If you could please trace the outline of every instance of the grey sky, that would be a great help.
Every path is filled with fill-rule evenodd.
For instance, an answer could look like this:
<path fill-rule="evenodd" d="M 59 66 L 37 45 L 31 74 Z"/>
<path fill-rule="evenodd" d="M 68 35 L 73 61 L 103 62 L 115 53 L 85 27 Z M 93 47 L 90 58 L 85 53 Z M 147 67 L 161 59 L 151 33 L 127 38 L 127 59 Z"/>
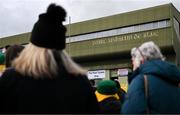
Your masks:
<path fill-rule="evenodd" d="M 45 12 L 48 5 L 53 2 L 63 6 L 67 11 L 69 17 L 70 15 L 71 17 L 71 22 L 73 23 L 91 19 L 98 18 L 111 15 L 140 9 L 159 5 L 164 4 L 170 3 L 171 2 L 180 12 L 180 0 L 0 0 L 0 38 L 8 36 L 10 36 L 27 32 L 31 31 L 34 24 L 37 20 L 39 14 Z M 65 23 L 68 23 L 68 17 L 67 20 Z"/>

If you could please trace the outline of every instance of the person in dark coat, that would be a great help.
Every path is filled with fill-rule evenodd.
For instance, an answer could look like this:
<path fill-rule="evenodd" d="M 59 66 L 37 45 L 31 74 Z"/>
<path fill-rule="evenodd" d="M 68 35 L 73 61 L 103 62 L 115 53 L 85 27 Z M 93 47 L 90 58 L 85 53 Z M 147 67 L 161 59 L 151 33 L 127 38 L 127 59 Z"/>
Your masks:
<path fill-rule="evenodd" d="M 12 63 L 15 58 L 19 56 L 20 52 L 24 49 L 24 46 L 20 45 L 12 45 L 8 47 L 5 53 L 5 64 L 6 68 L 11 67 Z"/>
<path fill-rule="evenodd" d="M 125 93 L 124 89 L 122 89 L 120 84 L 118 80 L 113 80 L 116 84 L 117 89 L 118 87 L 118 92 L 117 93 L 120 99 L 121 104 L 123 104 L 125 100 L 126 95 L 126 91 Z"/>
<path fill-rule="evenodd" d="M 96 91 L 95 80 L 89 80 L 94 92 Z"/>
<path fill-rule="evenodd" d="M 134 48 L 131 50 L 131 54 L 133 63 L 133 68 L 134 72 L 132 74 L 129 79 L 130 84 L 128 90 L 127 94 L 127 98 L 124 103 L 122 107 L 122 111 L 120 111 L 124 114 L 143 114 L 147 113 L 152 114 L 180 114 L 180 108 L 179 110 L 180 104 L 180 89 L 179 85 L 180 81 L 180 69 L 178 68 L 173 64 L 164 60 L 164 58 L 160 50 L 157 45 L 150 41 L 143 44 L 139 47 L 138 48 Z"/>
<path fill-rule="evenodd" d="M 118 92 L 118 88 L 116 87 L 116 83 L 114 81 L 110 80 L 103 80 L 99 82 L 97 86 L 97 89 L 95 93 L 99 103 L 100 111 L 101 114 L 116 114 L 120 113 L 121 107 L 121 103 L 119 99 L 119 97 L 117 93 Z"/>
<path fill-rule="evenodd" d="M 66 15 L 66 11 L 60 6 L 55 4 L 50 4 L 48 8 L 46 13 L 40 14 L 38 20 L 35 24 L 32 31 L 30 39 L 30 43 L 26 46 L 19 56 L 14 60 L 12 64 L 12 68 L 10 68 L 5 71 L 0 79 L 0 97 L 1 101 L 0 108 L 0 113 L 22 113 L 26 114 L 35 113 L 40 114 L 64 113 L 73 114 L 77 113 L 81 114 L 92 113 L 99 113 L 99 108 L 97 100 L 90 83 L 86 75 L 86 71 L 76 64 L 68 55 L 65 51 L 65 38 L 66 28 L 62 23 L 65 19 Z"/>

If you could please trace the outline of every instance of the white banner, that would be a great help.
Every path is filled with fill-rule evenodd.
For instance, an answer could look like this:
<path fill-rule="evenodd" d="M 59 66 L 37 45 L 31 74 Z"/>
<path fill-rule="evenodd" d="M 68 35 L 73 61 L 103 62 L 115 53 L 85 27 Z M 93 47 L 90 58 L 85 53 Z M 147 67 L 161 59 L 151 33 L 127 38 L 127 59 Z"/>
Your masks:
<path fill-rule="evenodd" d="M 123 76 L 127 76 L 128 74 L 128 69 L 118 69 L 118 73 L 117 71 L 118 75 Z"/>
<path fill-rule="evenodd" d="M 88 79 L 101 79 L 105 78 L 105 70 L 99 70 L 95 71 L 88 71 Z"/>

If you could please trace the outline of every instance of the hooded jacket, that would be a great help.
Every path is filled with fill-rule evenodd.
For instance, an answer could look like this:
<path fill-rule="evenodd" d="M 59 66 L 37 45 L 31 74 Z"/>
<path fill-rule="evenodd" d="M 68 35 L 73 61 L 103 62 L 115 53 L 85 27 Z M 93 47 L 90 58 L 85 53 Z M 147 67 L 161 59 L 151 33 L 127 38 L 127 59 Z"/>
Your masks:
<path fill-rule="evenodd" d="M 180 69 L 178 68 L 174 65 L 168 62 L 159 60 L 149 60 L 151 61 L 147 61 L 143 64 L 135 71 L 133 73 L 128 79 L 130 84 L 129 87 L 127 94 L 127 98 L 125 102 L 122 107 L 122 111 L 120 112 L 127 114 L 132 113 L 134 114 L 147 113 L 147 108 L 149 109 L 149 113 L 153 114 L 157 113 L 158 114 L 176 113 L 180 113 L 180 108 L 179 110 L 180 104 L 180 87 L 178 86 L 180 82 Z M 144 77 L 144 75 L 147 75 L 148 87 L 148 96 L 145 96 Z"/>

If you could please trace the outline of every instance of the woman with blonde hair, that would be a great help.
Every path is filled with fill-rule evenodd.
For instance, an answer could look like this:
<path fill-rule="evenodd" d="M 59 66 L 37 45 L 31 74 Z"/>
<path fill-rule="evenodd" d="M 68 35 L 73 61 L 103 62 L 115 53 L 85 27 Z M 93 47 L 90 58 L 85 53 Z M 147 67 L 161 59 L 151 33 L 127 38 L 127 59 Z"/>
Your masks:
<path fill-rule="evenodd" d="M 65 19 L 66 15 L 66 11 L 62 7 L 55 4 L 51 4 L 48 8 L 46 13 L 40 14 L 38 20 L 35 24 L 32 31 L 31 35 L 30 42 L 13 62 L 12 64 L 12 68 L 7 69 L 2 76 L 0 80 L 0 89 L 1 94 L 0 96 L 1 102 L 0 109 L 1 107 L 0 113 L 98 113 L 99 109 L 97 100 L 92 88 L 86 75 L 86 71 L 76 64 L 68 55 L 65 51 L 65 37 L 66 29 L 62 23 Z"/>
<path fill-rule="evenodd" d="M 122 107 L 122 111 L 121 112 L 125 114 L 145 114 L 143 113 L 152 114 L 175 114 L 180 113 L 180 108 L 179 110 L 180 104 L 180 86 L 179 88 L 180 80 L 180 69 L 175 66 L 175 65 L 170 63 L 166 61 L 165 60 L 159 48 L 154 42 L 151 41 L 143 43 L 140 47 L 133 48 L 131 51 L 132 60 L 133 64 L 133 74 L 128 78 L 130 83 L 127 94 L 127 98 L 124 103 Z"/>

